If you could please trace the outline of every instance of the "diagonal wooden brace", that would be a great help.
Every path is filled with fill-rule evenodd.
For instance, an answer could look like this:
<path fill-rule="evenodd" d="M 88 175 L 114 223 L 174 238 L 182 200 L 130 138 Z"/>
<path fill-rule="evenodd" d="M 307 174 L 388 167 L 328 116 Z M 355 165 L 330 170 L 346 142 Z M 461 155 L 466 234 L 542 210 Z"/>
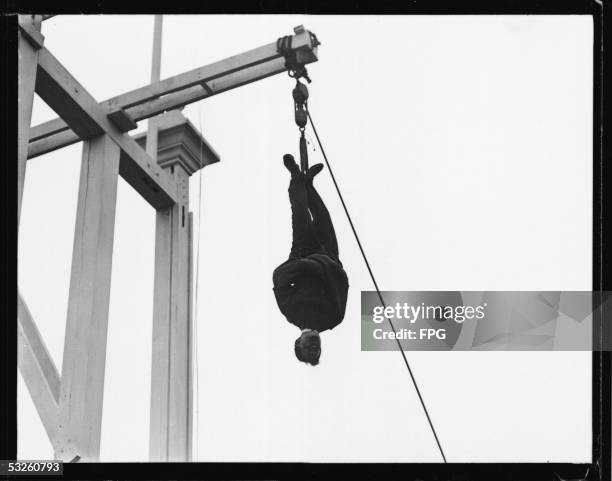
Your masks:
<path fill-rule="evenodd" d="M 59 422 L 59 409 L 58 404 L 60 388 L 60 377 L 53 361 L 48 351 L 29 310 L 21 295 L 18 293 L 18 367 L 23 378 L 52 445 L 56 447 Z"/>

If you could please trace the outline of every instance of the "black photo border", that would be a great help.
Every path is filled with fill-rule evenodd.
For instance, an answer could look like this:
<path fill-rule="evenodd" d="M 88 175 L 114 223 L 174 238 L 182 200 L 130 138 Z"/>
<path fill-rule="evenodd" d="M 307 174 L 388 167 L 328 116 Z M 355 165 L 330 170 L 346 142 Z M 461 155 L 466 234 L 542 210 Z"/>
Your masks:
<path fill-rule="evenodd" d="M 301 1 L 288 2 L 260 0 L 249 5 L 232 5 L 227 2 L 151 3 L 138 6 L 124 2 L 98 0 L 90 3 L 63 2 L 56 5 L 50 2 L 2 0 L 2 45 L 0 49 L 5 68 L 2 77 L 5 87 L 1 90 L 3 101 L 5 175 L 1 210 L 6 228 L 2 239 L 6 245 L 0 253 L 3 263 L 3 300 L 2 373 L 3 377 L 2 414 L 0 421 L 0 459 L 15 459 L 17 452 L 16 392 L 17 388 L 16 315 L 17 241 L 16 226 L 16 161 L 16 123 L 17 101 L 16 48 L 17 30 L 15 13 L 77 14 L 81 13 L 138 14 L 237 13 L 355 14 L 462 15 L 473 14 L 592 15 L 594 28 L 593 68 L 593 291 L 612 291 L 610 252 L 612 198 L 609 135 L 605 134 L 604 125 L 610 125 L 610 111 L 603 108 L 604 62 L 606 44 L 603 33 L 604 17 L 604 3 L 590 0 L 481 0 L 453 1 L 413 0 L 404 2 L 374 1 L 337 2 Z M 416 463 L 355 464 L 283 463 L 79 463 L 64 464 L 64 475 L 42 479 L 155 479 L 214 480 L 237 479 L 267 480 L 278 479 L 320 479 L 356 476 L 368 479 L 443 480 L 497 480 L 520 481 L 525 480 L 558 481 L 571 480 L 608 481 L 612 479 L 610 463 L 611 451 L 611 352 L 593 351 L 592 356 L 592 462 L 584 464 L 560 463 Z M 595 343 L 609 346 L 612 337 L 611 314 L 608 310 L 594 325 Z M 24 476 L 13 476 L 18 480 Z"/>

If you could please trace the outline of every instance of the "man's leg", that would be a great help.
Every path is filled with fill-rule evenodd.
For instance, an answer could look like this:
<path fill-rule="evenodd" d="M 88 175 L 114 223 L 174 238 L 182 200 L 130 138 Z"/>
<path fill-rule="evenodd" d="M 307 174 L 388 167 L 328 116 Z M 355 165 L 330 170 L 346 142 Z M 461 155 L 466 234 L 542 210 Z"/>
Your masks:
<path fill-rule="evenodd" d="M 323 201 L 313 185 L 311 181 L 305 183 L 308 196 L 308 205 L 312 213 L 315 233 L 320 242 L 330 254 L 338 258 L 338 245 L 332 221 L 328 211 Z"/>
<path fill-rule="evenodd" d="M 313 228 L 313 224 L 310 213 L 308 209 L 308 197 L 305 179 L 298 171 L 292 173 L 288 189 L 292 215 L 292 225 L 293 237 L 290 258 L 301 257 L 310 253 L 314 252 L 320 248 L 320 244 L 318 241 Z M 286 166 L 288 161 L 286 160 Z"/>

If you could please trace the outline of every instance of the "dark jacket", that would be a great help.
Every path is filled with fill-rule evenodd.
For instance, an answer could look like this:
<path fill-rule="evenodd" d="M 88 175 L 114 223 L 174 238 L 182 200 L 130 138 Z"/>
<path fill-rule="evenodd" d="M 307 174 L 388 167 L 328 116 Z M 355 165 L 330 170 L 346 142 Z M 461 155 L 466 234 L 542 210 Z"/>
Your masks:
<path fill-rule="evenodd" d="M 288 321 L 301 329 L 313 329 L 319 332 L 334 328 L 344 319 L 348 289 L 348 278 L 342 266 L 341 262 L 323 253 L 315 253 L 304 257 L 290 259 L 276 268 L 273 273 L 274 292 L 279 308 Z"/>

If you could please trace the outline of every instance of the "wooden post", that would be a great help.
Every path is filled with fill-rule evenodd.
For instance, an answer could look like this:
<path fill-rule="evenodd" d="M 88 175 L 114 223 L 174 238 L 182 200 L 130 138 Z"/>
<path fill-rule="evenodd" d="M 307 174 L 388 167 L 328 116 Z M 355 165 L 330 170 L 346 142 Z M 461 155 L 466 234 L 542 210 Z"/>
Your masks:
<path fill-rule="evenodd" d="M 188 252 L 189 258 L 188 262 L 189 270 L 188 304 L 189 314 L 188 322 L 189 336 L 189 351 L 191 358 L 189 363 L 188 382 L 188 428 L 189 430 L 187 434 L 188 444 L 187 450 L 190 460 L 194 458 L 193 445 L 194 413 L 194 394 L 193 390 L 194 382 L 194 362 L 197 362 L 197 358 L 194 359 L 194 350 L 197 340 L 194 335 L 195 334 L 194 325 L 194 314 L 193 305 L 194 297 L 198 293 L 194 291 L 193 276 L 194 259 L 193 240 L 193 213 L 190 211 L 188 219 L 189 230 L 188 235 Z"/>
<path fill-rule="evenodd" d="M 28 155 L 29 137 L 34 93 L 38 60 L 38 45 L 19 28 L 18 37 L 18 160 L 18 227 L 20 216 L 22 199 L 24 186 L 26 166 Z M 36 31 L 40 31 L 40 16 L 26 15 L 19 15 L 19 23 Z"/>
<path fill-rule="evenodd" d="M 160 80 L 161 68 L 162 31 L 163 21 L 163 15 L 155 15 L 154 20 L 153 45 L 152 54 L 151 81 L 152 84 Z M 148 121 L 148 125 L 146 145 L 146 151 L 151 157 L 156 158 L 158 147 L 158 137 L 155 116 Z"/>
<path fill-rule="evenodd" d="M 171 207 L 157 212 L 156 225 L 153 337 L 150 452 L 151 461 L 188 461 L 190 457 L 188 451 L 189 443 L 189 372 L 191 363 L 189 330 L 189 261 L 188 186 L 189 173 L 177 164 L 166 168 L 172 170 L 179 185 L 180 202 Z"/>
<path fill-rule="evenodd" d="M 110 294 L 115 215 L 120 156 L 120 148 L 105 134 L 84 142 L 83 148 L 71 274 L 59 404 L 60 413 L 59 446 L 56 452 L 56 458 L 68 461 L 78 455 L 83 460 L 97 461 L 99 457 L 105 366 L 107 331 Z"/>
<path fill-rule="evenodd" d="M 192 124 L 179 111 L 171 111 L 158 118 L 158 164 L 173 176 L 178 188 L 177 197 L 178 201 L 173 207 L 157 210 L 156 228 L 151 397 L 150 426 L 150 460 L 154 462 L 165 461 L 190 461 L 192 444 L 192 393 L 193 375 L 191 366 L 193 345 L 192 341 L 193 321 L 191 311 L 192 265 L 191 215 L 189 211 L 189 176 L 209 163 L 217 162 L 219 159 Z M 140 145 L 145 146 L 146 134 L 140 134 L 134 138 Z"/>
<path fill-rule="evenodd" d="M 190 367 L 191 363 L 189 316 L 190 300 L 190 234 L 188 206 L 189 202 L 189 173 L 178 162 L 172 162 L 164 167 L 174 178 L 178 186 L 179 203 L 157 212 L 156 224 L 154 305 L 151 410 L 150 456 L 152 461 L 190 461 Z M 151 77 L 151 83 L 159 82 L 161 66 L 162 15 L 155 15 Z M 146 141 L 146 152 L 154 158 L 158 157 L 158 128 L 156 117 L 149 119 Z"/>

